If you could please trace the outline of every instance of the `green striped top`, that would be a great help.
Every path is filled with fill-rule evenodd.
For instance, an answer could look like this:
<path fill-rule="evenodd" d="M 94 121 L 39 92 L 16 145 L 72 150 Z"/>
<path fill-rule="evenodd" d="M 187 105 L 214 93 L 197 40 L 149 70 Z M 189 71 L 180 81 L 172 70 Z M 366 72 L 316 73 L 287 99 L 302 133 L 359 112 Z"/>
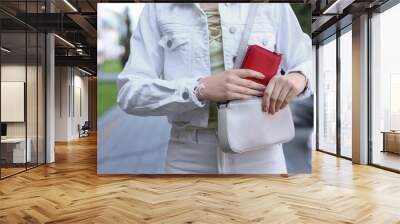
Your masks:
<path fill-rule="evenodd" d="M 225 70 L 224 65 L 223 47 L 222 40 L 222 33 L 221 28 L 220 17 L 218 9 L 214 9 L 212 10 L 204 10 L 207 16 L 209 35 L 209 49 L 210 55 L 211 71 L 211 75 Z M 209 115 L 208 128 L 216 128 L 218 123 L 218 118 L 217 107 L 215 102 L 211 102 L 210 105 Z"/>

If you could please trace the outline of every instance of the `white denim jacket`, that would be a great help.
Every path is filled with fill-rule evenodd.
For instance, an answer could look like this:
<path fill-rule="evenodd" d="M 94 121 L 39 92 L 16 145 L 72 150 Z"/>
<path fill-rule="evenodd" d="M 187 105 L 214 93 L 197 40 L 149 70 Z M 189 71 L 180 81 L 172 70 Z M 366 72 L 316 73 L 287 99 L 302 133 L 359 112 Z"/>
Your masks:
<path fill-rule="evenodd" d="M 207 16 L 197 3 L 174 3 L 152 4 L 148 3 L 144 8 L 137 27 L 132 37 L 130 58 L 119 76 L 119 86 L 118 103 L 123 110 L 130 114 L 145 116 L 168 116 L 169 122 L 187 121 L 196 126 L 207 127 L 209 111 L 208 103 L 202 103 L 196 97 L 193 90 L 199 78 L 210 75 L 210 64 Z M 287 73 L 294 71 L 300 72 L 307 77 L 311 72 L 311 40 L 302 30 L 289 4 L 282 4 L 260 3 L 248 44 L 256 44 L 281 54 L 283 59 L 281 68 Z M 226 70 L 232 69 L 234 60 L 245 24 L 250 5 L 246 3 L 219 3 L 223 41 L 224 63 Z M 310 81 L 307 86 L 302 96 L 309 96 L 311 91 Z"/>

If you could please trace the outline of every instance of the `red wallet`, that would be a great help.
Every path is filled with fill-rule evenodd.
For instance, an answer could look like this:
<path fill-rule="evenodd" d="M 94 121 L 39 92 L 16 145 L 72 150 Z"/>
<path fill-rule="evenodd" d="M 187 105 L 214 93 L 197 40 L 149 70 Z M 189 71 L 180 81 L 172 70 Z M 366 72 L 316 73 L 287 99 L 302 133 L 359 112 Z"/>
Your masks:
<path fill-rule="evenodd" d="M 280 65 L 281 59 L 281 55 L 274 52 L 268 50 L 257 45 L 249 46 L 241 66 L 242 69 L 250 69 L 262 73 L 265 77 L 264 79 L 248 78 L 249 79 L 261 84 L 267 85 L 270 80 L 278 71 Z"/>

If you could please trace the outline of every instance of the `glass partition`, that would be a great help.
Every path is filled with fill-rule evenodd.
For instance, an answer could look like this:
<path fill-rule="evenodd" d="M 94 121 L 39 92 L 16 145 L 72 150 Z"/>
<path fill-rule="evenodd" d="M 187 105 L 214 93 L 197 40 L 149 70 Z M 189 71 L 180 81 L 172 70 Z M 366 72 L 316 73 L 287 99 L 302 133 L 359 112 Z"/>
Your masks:
<path fill-rule="evenodd" d="M 370 129 L 372 145 L 371 154 L 371 160 L 372 164 L 395 170 L 400 171 L 400 102 L 399 98 L 400 94 L 400 65 L 399 61 L 400 43 L 399 45 L 400 34 L 396 28 L 400 19 L 400 5 L 397 5 L 383 12 L 375 15 L 371 18 L 372 40 L 372 70 L 371 75 L 370 120 L 371 122 Z"/>
<path fill-rule="evenodd" d="M 327 152 L 336 154 L 336 91 L 336 40 L 334 37 L 333 40 L 319 46 L 318 51 L 318 62 L 319 67 L 318 72 L 318 89 L 319 93 L 318 100 L 317 104 L 319 109 L 318 112 L 318 149 Z"/>
<path fill-rule="evenodd" d="M 37 83 L 38 75 L 38 65 L 37 67 L 38 59 L 38 52 L 37 45 L 38 37 L 37 33 L 33 32 L 27 32 L 27 50 L 28 54 L 27 69 L 27 96 L 26 100 L 27 106 L 27 139 L 28 145 L 27 150 L 31 151 L 30 155 L 31 159 L 27 164 L 28 168 L 32 167 L 37 165 L 37 160 L 38 156 L 37 152 L 38 146 L 37 136 L 38 118 L 37 120 L 38 114 L 37 108 L 38 102 L 37 103 L 38 93 Z"/>
<path fill-rule="evenodd" d="M 341 142 L 340 151 L 341 155 L 348 158 L 352 158 L 352 34 L 351 27 L 349 27 L 349 30 L 340 36 L 340 136 Z"/>
<path fill-rule="evenodd" d="M 1 89 L 0 106 L 1 133 L 0 156 L 0 178 L 4 178 L 36 166 L 45 163 L 45 69 L 45 62 L 46 56 L 45 47 L 46 41 L 44 33 L 41 32 L 19 20 L 15 17 L 22 17 L 27 13 L 43 13 L 43 9 L 44 1 L 1 1 L 0 6 L 12 11 L 15 13 L 7 14 L 0 10 L 0 45 L 1 49 L 0 66 L 0 91 Z"/>
<path fill-rule="evenodd" d="M 18 33 L 14 32 L 4 33 L 1 34 L 2 57 L 1 55 L 1 104 L 0 108 L 1 112 L 1 119 L 2 133 L 1 142 L 2 178 L 26 170 L 26 162 L 31 162 L 31 152 L 29 147 L 30 142 L 27 143 L 26 106 L 26 80 L 27 70 L 26 61 L 27 55 L 26 40 L 26 33 L 22 32 Z"/>

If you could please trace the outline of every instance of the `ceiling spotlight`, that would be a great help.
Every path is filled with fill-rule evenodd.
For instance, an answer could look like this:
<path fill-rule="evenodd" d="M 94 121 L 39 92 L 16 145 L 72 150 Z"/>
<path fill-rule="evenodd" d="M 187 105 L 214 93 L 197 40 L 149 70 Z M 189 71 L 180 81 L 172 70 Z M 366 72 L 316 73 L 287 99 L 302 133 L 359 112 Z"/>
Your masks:
<path fill-rule="evenodd" d="M 83 55 L 84 54 L 83 49 L 79 48 L 77 48 L 76 51 L 78 54 L 79 55 Z"/>
<path fill-rule="evenodd" d="M 74 12 L 78 12 L 78 11 L 68 0 L 64 0 L 64 3 L 68 5 Z"/>
<path fill-rule="evenodd" d="M 1 49 L 0 47 L 1 51 L 3 51 L 7 53 L 10 53 L 12 51 L 4 47 L 1 47 Z"/>

